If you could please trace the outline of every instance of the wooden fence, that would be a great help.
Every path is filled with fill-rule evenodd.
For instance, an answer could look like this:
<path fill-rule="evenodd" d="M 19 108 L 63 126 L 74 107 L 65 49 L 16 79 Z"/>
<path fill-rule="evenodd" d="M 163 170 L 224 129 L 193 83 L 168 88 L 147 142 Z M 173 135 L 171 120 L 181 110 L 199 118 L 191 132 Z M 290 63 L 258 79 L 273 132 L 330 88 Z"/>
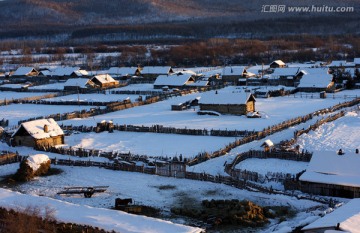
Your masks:
<path fill-rule="evenodd" d="M 112 130 L 130 132 L 146 132 L 150 133 L 173 134 L 191 135 L 202 136 L 208 136 L 231 137 L 243 137 L 248 135 L 254 133 L 254 131 L 240 130 L 216 130 L 198 129 L 180 128 L 170 127 L 166 127 L 162 125 L 143 126 L 131 125 L 125 125 L 127 124 L 121 125 L 116 124 L 111 127 Z M 88 132 L 101 132 L 106 130 L 106 126 L 101 130 L 97 127 L 93 126 L 89 126 L 83 125 L 79 126 L 65 125 L 61 125 L 61 129 L 69 131 L 75 131 L 87 133 Z"/>
<path fill-rule="evenodd" d="M 44 95 L 28 97 L 15 99 L 14 98 L 8 99 L 0 100 L 0 106 L 4 105 L 24 103 L 36 103 L 41 100 L 44 99 L 51 98 L 68 95 L 73 94 L 75 93 L 73 92 L 58 92 L 56 93 L 48 94 Z"/>

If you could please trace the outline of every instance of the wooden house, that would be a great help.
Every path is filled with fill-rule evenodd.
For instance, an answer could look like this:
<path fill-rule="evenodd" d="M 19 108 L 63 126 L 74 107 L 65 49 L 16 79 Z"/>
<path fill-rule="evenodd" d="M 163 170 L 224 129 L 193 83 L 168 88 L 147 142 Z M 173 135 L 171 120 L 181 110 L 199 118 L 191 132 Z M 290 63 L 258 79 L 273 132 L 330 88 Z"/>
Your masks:
<path fill-rule="evenodd" d="M 108 74 L 99 74 L 101 75 L 97 75 L 92 78 L 91 77 L 91 82 L 94 83 L 95 87 L 101 88 L 102 89 L 118 87 L 119 83 L 119 81 L 117 81 L 114 79 Z"/>
<path fill-rule="evenodd" d="M 72 79 L 68 79 L 64 84 L 64 91 L 75 91 L 81 93 L 85 93 L 88 88 L 94 86 L 94 85 L 91 80 L 90 80 L 86 78 L 70 78 Z"/>
<path fill-rule="evenodd" d="M 292 87 L 298 84 L 300 79 L 305 73 L 304 71 L 297 67 L 286 67 L 284 68 L 276 68 L 272 71 L 274 72 L 268 75 L 272 78 L 268 78 L 268 84 L 271 85 L 277 85 L 290 86 Z"/>
<path fill-rule="evenodd" d="M 58 124 L 51 118 L 47 119 L 43 119 L 26 122 L 22 123 L 19 128 L 15 131 L 11 137 L 11 144 L 14 146 L 25 146 L 37 148 L 50 148 L 54 146 L 64 144 L 64 133 Z"/>
<path fill-rule="evenodd" d="M 107 74 L 111 75 L 114 78 L 119 80 L 124 79 L 131 78 L 129 77 L 135 76 L 139 76 L 140 74 L 138 67 L 111 67 L 107 72 Z"/>
<path fill-rule="evenodd" d="M 345 60 L 336 60 L 332 61 L 330 64 L 326 65 L 331 69 L 348 68 L 353 68 L 355 67 L 355 63 L 349 62 L 348 62 Z"/>
<path fill-rule="evenodd" d="M 269 68 L 282 68 L 286 67 L 286 63 L 285 63 L 281 60 L 277 60 L 273 61 L 272 64 L 271 62 L 269 66 L 271 67 Z"/>
<path fill-rule="evenodd" d="M 300 190 L 304 192 L 311 193 L 316 195 L 333 196 L 349 198 L 360 198 L 360 170 L 358 165 L 360 164 L 360 155 L 357 149 L 353 151 L 345 151 L 342 153 L 337 153 L 334 151 L 330 151 L 314 152 L 310 162 L 305 172 L 300 177 Z"/>
<path fill-rule="evenodd" d="M 178 73 L 170 75 L 159 75 L 156 79 L 154 83 L 154 87 L 155 89 L 159 89 L 164 87 L 166 86 L 169 88 L 182 88 L 186 86 L 195 82 L 195 79 L 192 74 L 179 72 Z"/>
<path fill-rule="evenodd" d="M 251 93 L 247 92 L 239 92 L 217 91 L 210 91 L 212 92 L 207 92 L 202 95 L 199 101 L 200 111 L 214 111 L 223 114 L 241 115 L 245 115 L 250 112 L 255 112 L 255 97 Z"/>
<path fill-rule="evenodd" d="M 340 233 L 351 232 L 356 233 L 354 232 L 359 232 L 360 226 L 360 199 L 353 199 L 331 212 L 313 222 L 306 226 L 301 229 L 301 232 L 308 233 L 329 233 L 334 232 Z"/>
<path fill-rule="evenodd" d="M 242 78 L 246 78 L 247 76 L 247 72 L 245 66 L 227 66 L 223 68 L 221 76 L 224 83 L 230 83 L 234 85 L 238 85 L 239 79 Z"/>
<path fill-rule="evenodd" d="M 89 73 L 85 70 L 80 69 L 80 67 L 58 67 L 50 73 L 51 77 L 53 77 L 61 79 L 73 78 L 84 77 L 88 77 L 89 75 Z"/>
<path fill-rule="evenodd" d="M 170 75 L 174 73 L 174 72 L 170 66 L 146 66 L 142 68 L 137 68 L 139 69 L 135 72 L 145 78 L 150 78 L 154 79 L 158 77 L 160 75 Z"/>
<path fill-rule="evenodd" d="M 335 83 L 333 77 L 333 75 L 324 72 L 324 73 L 307 74 L 303 75 L 297 88 L 300 92 L 323 92 L 321 91 L 332 92 L 335 88 Z"/>
<path fill-rule="evenodd" d="M 39 73 L 35 68 L 31 67 L 20 67 L 13 73 L 12 73 L 11 77 L 33 77 L 38 75 Z"/>

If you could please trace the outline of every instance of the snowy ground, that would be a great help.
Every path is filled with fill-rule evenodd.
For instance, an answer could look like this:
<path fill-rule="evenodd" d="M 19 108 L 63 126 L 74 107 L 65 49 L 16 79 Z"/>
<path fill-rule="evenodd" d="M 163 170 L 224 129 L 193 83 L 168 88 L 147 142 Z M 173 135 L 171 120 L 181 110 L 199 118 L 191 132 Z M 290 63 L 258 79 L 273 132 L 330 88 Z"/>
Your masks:
<path fill-rule="evenodd" d="M 172 134 L 139 133 L 135 132 L 120 132 L 116 131 L 112 133 L 105 132 L 99 133 L 87 133 L 73 134 L 64 138 L 67 145 L 77 148 L 94 149 L 105 151 L 130 152 L 134 154 L 153 156 L 166 156 L 170 157 L 182 155 L 185 158 L 190 158 L 195 156 L 200 152 L 209 152 L 217 150 L 234 141 L 235 141 L 235 138 L 229 137 L 195 136 Z"/>
<path fill-rule="evenodd" d="M 140 203 L 162 208 L 166 213 L 171 207 L 182 204 L 184 200 L 223 199 L 249 199 L 260 205 L 284 205 L 292 207 L 297 213 L 296 217 L 280 223 L 274 221 L 265 229 L 258 232 L 290 232 L 294 227 L 306 224 L 318 218 L 316 209 L 322 209 L 326 207 L 314 202 L 301 200 L 291 197 L 280 195 L 271 195 L 241 190 L 221 184 L 132 173 L 94 168 L 69 167 L 52 165 L 63 170 L 63 174 L 39 178 L 17 187 L 16 190 L 31 195 L 41 195 L 63 201 L 60 206 L 68 206 L 65 202 L 74 203 L 79 208 L 104 208 L 113 207 L 115 197 L 131 198 Z M 192 109 L 188 111 L 176 112 L 170 110 L 171 104 L 176 104 L 195 98 L 201 94 L 198 93 L 174 98 L 154 104 L 133 108 L 88 119 L 78 119 L 60 122 L 69 125 L 93 125 L 102 120 L 112 120 L 116 123 L 121 124 L 152 125 L 159 124 L 181 128 L 234 129 L 260 130 L 288 119 L 307 114 L 319 109 L 325 108 L 347 100 L 338 98 L 330 98 L 324 99 L 312 98 L 284 97 L 264 99 L 257 99 L 256 108 L 266 116 L 260 119 L 252 119 L 236 116 L 200 116 Z M 141 154 L 158 153 L 173 155 L 180 154 L 186 155 L 220 148 L 235 139 L 222 137 L 171 135 L 119 132 L 111 134 L 105 132 L 98 134 L 75 134 L 65 139 L 69 145 L 108 150 L 122 150 Z M 336 150 L 341 147 L 344 151 L 360 147 L 359 126 L 359 112 L 352 112 L 334 122 L 325 124 L 315 131 L 300 137 L 297 143 L 303 148 L 310 151 L 326 148 L 330 150 Z M 227 155 L 191 167 L 187 167 L 187 171 L 206 172 L 215 175 L 224 175 L 224 163 L 232 161 L 237 154 L 252 149 L 259 149 L 264 140 L 270 139 L 275 143 L 292 138 L 295 130 L 305 128 L 323 116 L 314 118 L 310 121 L 272 135 L 262 140 L 252 142 L 234 149 Z M 0 118 L 10 119 L 10 124 L 17 124 L 17 120 L 59 112 L 69 112 L 86 108 L 85 106 L 67 106 L 29 105 L 25 104 L 4 106 L 0 107 Z M 265 175 L 267 171 L 275 172 L 297 172 L 306 168 L 307 163 L 282 161 L 271 159 L 258 160 L 250 159 L 241 163 L 236 167 L 259 172 Z M 63 186 L 78 186 L 109 185 L 108 192 L 94 195 L 92 199 L 86 199 L 80 196 L 60 196 L 56 194 Z M 0 149 L 18 150 L 22 154 L 33 154 L 38 153 L 30 148 L 21 147 L 9 148 L 5 143 L 0 143 Z M 14 173 L 19 164 L 0 166 L 0 177 Z M 109 219 L 108 226 L 115 224 L 107 212 L 95 217 L 95 219 Z M 128 220 L 141 229 L 149 222 L 142 220 Z M 102 158 L 90 157 L 81 160 L 106 160 Z M 50 157 L 64 158 L 69 156 L 49 154 Z M 41 198 L 33 201 L 35 203 L 45 203 Z M 1 197 L 15 195 L 2 192 Z M 354 91 L 350 94 L 359 95 L 359 91 Z M 168 190 L 161 187 L 173 187 Z M 141 231 L 137 228 L 133 231 Z"/>
<path fill-rule="evenodd" d="M 201 200 L 208 199 L 247 199 L 263 206 L 269 206 L 285 205 L 290 207 L 297 212 L 301 212 L 302 217 L 312 217 L 313 213 L 305 211 L 320 205 L 314 202 L 281 195 L 270 195 L 242 190 L 221 184 L 183 179 L 180 179 L 135 173 L 108 170 L 99 168 L 90 168 L 58 166 L 53 166 L 61 169 L 65 172 L 59 175 L 39 178 L 25 184 L 21 185 L 15 189 L 24 193 L 37 196 L 39 195 L 54 198 L 61 201 L 73 203 L 82 207 L 89 206 L 97 208 L 108 208 L 113 207 L 115 198 L 133 198 L 138 204 L 150 205 L 162 209 L 165 213 L 169 211 L 171 207 L 178 206 L 191 202 L 193 206 L 199 204 Z M 78 195 L 61 195 L 55 194 L 64 187 L 71 186 L 80 186 L 86 186 L 109 185 L 108 190 L 104 193 L 95 194 L 92 198 L 88 199 Z M 9 165 L 0 170 L 0 176 L 15 172 L 19 165 L 15 164 Z M 266 226 L 267 230 L 276 228 L 275 224 L 274 226 Z M 107 214 L 103 216 L 99 214 L 99 218 L 106 218 Z M 41 199 L 32 203 L 42 203 Z M 260 232 L 267 232 L 263 228 Z M 298 224 L 293 222 L 287 225 Z M 142 222 L 137 225 L 143 226 Z M 166 189 L 161 187 L 172 187 Z"/>
<path fill-rule="evenodd" d="M 310 151 L 321 151 L 325 149 L 329 151 L 336 151 L 341 148 L 344 152 L 349 151 L 355 152 L 356 148 L 360 149 L 360 138 L 359 134 L 360 130 L 360 111 L 348 113 L 343 117 L 333 122 L 328 123 L 321 126 L 316 131 L 312 131 L 299 137 L 297 142 L 301 147 Z"/>
<path fill-rule="evenodd" d="M 57 82 L 59 83 L 44 84 L 46 85 L 32 86 L 28 88 L 31 90 L 43 90 L 50 89 L 57 90 L 61 91 L 64 90 L 65 82 Z"/>
<path fill-rule="evenodd" d="M 269 126 L 274 125 L 293 118 L 311 113 L 317 110 L 330 107 L 341 102 L 349 101 L 349 99 L 335 99 L 331 98 L 325 99 L 295 98 L 290 96 L 262 99 L 258 98 L 256 101 L 256 110 L 260 112 L 263 116 L 262 118 L 247 118 L 243 116 L 221 115 L 223 116 L 197 115 L 198 108 L 191 109 L 184 111 L 171 111 L 171 105 L 182 103 L 186 101 L 194 99 L 202 95 L 202 93 L 196 93 L 184 96 L 176 97 L 149 105 L 142 106 L 128 109 L 99 116 L 96 118 L 103 120 L 111 120 L 116 124 L 148 125 L 149 126 L 157 124 L 179 128 L 214 129 L 261 130 Z M 94 125 L 93 119 L 71 119 L 73 120 L 63 121 L 65 125 Z M 360 91 L 354 91 L 353 93 L 360 94 Z"/>

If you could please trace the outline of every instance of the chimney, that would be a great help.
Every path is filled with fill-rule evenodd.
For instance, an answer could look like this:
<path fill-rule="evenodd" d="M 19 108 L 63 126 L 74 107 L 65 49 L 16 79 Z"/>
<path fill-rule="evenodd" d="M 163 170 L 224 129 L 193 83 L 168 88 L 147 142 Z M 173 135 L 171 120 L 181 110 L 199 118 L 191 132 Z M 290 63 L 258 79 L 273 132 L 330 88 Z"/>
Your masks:
<path fill-rule="evenodd" d="M 44 132 L 47 133 L 49 132 L 49 126 L 45 124 L 44 127 Z"/>

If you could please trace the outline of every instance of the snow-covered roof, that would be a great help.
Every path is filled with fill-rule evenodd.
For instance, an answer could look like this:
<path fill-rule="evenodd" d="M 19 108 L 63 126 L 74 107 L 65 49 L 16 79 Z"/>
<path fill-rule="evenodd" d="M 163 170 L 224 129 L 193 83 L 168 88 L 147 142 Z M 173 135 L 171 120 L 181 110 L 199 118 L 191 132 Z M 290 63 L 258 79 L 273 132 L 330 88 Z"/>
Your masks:
<path fill-rule="evenodd" d="M 26 163 L 31 167 L 34 172 L 38 170 L 39 169 L 41 164 L 46 162 L 50 160 L 48 156 L 44 154 L 37 154 L 28 157 Z"/>
<path fill-rule="evenodd" d="M 69 76 L 73 74 L 75 72 L 80 70 L 80 68 L 78 67 L 57 67 L 51 74 L 51 75 L 56 76 Z"/>
<path fill-rule="evenodd" d="M 198 80 L 198 81 L 188 84 L 188 86 L 203 87 L 207 86 L 209 85 L 209 81 L 207 80 Z"/>
<path fill-rule="evenodd" d="M 246 104 L 250 98 L 250 97 L 255 99 L 253 95 L 250 93 L 241 91 L 237 92 L 226 92 L 219 90 L 221 91 L 215 91 L 205 92 L 201 97 L 199 104 Z"/>
<path fill-rule="evenodd" d="M 160 86 L 164 85 L 173 86 L 182 86 L 187 84 L 191 82 L 193 82 L 192 75 L 187 73 L 182 74 L 178 73 L 179 74 L 167 75 L 159 75 L 156 79 L 154 83 L 155 86 Z"/>
<path fill-rule="evenodd" d="M 28 75 L 32 72 L 35 71 L 36 73 L 36 70 L 32 67 L 20 67 L 11 75 L 14 76 L 24 76 Z"/>
<path fill-rule="evenodd" d="M 345 60 L 334 60 L 336 61 L 332 61 L 329 65 L 328 63 L 328 67 L 336 67 L 347 66 L 345 67 L 355 66 L 355 64 L 350 62 L 348 62 Z"/>
<path fill-rule="evenodd" d="M 298 74 L 299 70 L 299 68 L 297 67 L 290 67 L 286 68 L 275 68 L 273 73 L 270 75 L 275 77 L 284 76 L 294 76 Z"/>
<path fill-rule="evenodd" d="M 115 76 L 120 76 L 135 75 L 136 71 L 139 68 L 135 67 L 112 67 L 106 72 L 109 74 Z"/>
<path fill-rule="evenodd" d="M 89 79 L 85 78 L 70 78 L 72 79 L 68 79 L 64 84 L 64 86 L 77 86 L 82 88 L 86 88 L 86 85 L 89 81 Z"/>
<path fill-rule="evenodd" d="M 78 70 L 74 71 L 75 74 L 80 77 L 81 76 L 87 76 L 90 74 L 85 70 L 79 69 L 81 70 Z"/>
<path fill-rule="evenodd" d="M 316 229 L 336 227 L 339 222 L 339 230 L 347 232 L 358 233 L 360 232 L 360 198 L 356 198 L 351 200 L 347 203 L 330 213 L 308 225 L 301 229 L 304 230 L 316 230 Z"/>
<path fill-rule="evenodd" d="M 273 142 L 269 139 L 267 139 L 267 141 L 266 139 L 262 145 L 265 146 L 265 145 L 269 147 L 273 147 L 274 146 Z"/>
<path fill-rule="evenodd" d="M 302 72 L 305 74 L 328 74 L 329 72 L 329 68 L 327 67 L 321 67 L 317 68 L 302 68 L 299 72 L 301 71 Z"/>
<path fill-rule="evenodd" d="M 330 74 L 326 74 L 326 73 L 324 74 L 309 74 L 303 75 L 298 86 L 299 87 L 310 87 L 323 88 L 327 88 L 331 83 L 333 79 L 333 76 Z"/>
<path fill-rule="evenodd" d="M 354 64 L 359 65 L 360 63 L 360 58 L 354 58 Z"/>
<path fill-rule="evenodd" d="M 99 81 L 99 82 L 104 84 L 105 83 L 118 82 L 112 78 L 109 74 L 101 74 L 99 75 L 94 76 L 91 80 L 95 79 Z"/>
<path fill-rule="evenodd" d="M 171 67 L 169 66 L 146 66 L 142 68 L 140 72 L 142 73 L 140 74 L 169 74 L 171 71 Z"/>
<path fill-rule="evenodd" d="M 274 63 L 279 64 L 277 65 L 282 66 L 287 65 L 281 60 L 276 60 L 274 61 L 270 64 L 270 65 Z"/>
<path fill-rule="evenodd" d="M 223 68 L 222 73 L 223 76 L 240 76 L 238 75 L 242 76 L 246 71 L 244 66 L 227 66 Z"/>
<path fill-rule="evenodd" d="M 57 136 L 62 135 L 64 134 L 62 130 L 55 120 L 51 118 L 47 119 L 41 119 L 22 123 L 20 127 L 16 130 L 12 136 L 16 135 L 19 130 L 23 127 L 30 135 L 36 139 L 40 139 L 53 137 Z M 44 132 L 44 126 L 47 125 L 48 127 L 48 132 Z"/>
<path fill-rule="evenodd" d="M 41 75 L 41 74 L 45 76 L 49 76 L 53 73 L 49 70 L 41 70 L 43 71 L 39 71 L 39 75 Z"/>
<path fill-rule="evenodd" d="M 360 154 L 356 154 L 354 148 L 354 151 L 343 151 L 346 153 L 342 155 L 338 155 L 336 151 L 328 151 L 314 152 L 312 158 L 306 171 L 300 178 L 301 181 L 305 181 L 317 183 L 334 184 L 339 185 L 343 185 L 355 187 L 360 187 L 360 171 L 359 167 L 360 161 Z"/>

